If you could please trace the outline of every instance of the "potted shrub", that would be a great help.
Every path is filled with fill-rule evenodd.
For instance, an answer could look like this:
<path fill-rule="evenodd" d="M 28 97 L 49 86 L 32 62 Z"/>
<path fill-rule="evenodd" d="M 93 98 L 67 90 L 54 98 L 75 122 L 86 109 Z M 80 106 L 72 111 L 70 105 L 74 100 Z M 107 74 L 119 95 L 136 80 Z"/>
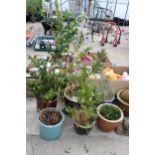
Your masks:
<path fill-rule="evenodd" d="M 107 103 L 112 103 L 114 101 L 115 97 L 114 93 L 108 82 L 106 78 L 103 74 L 100 74 L 100 79 L 96 79 L 94 82 L 96 86 L 97 91 L 101 93 L 102 95 L 102 102 Z"/>
<path fill-rule="evenodd" d="M 42 0 L 27 0 L 26 3 L 26 21 L 28 22 L 29 21 L 34 22 L 42 20 L 41 12 L 42 10 Z"/>
<path fill-rule="evenodd" d="M 92 128 L 95 122 L 96 116 L 96 108 L 99 103 L 100 105 L 101 98 L 100 94 L 97 93 L 93 84 L 89 81 L 83 81 L 83 83 L 80 88 L 80 89 L 77 90 L 76 95 L 78 98 L 79 107 L 78 108 L 72 107 L 74 108 L 68 107 L 67 106 L 66 111 L 69 113 L 71 113 L 74 126 L 75 130 L 77 133 L 82 135 L 85 134 L 87 135 L 88 133 Z"/>
<path fill-rule="evenodd" d="M 60 111 L 55 108 L 44 108 L 46 109 L 42 109 L 39 113 L 37 118 L 39 127 L 40 136 L 45 139 L 48 140 L 54 140 L 58 138 L 60 136 L 64 120 L 64 114 Z"/>
<path fill-rule="evenodd" d="M 56 107 L 57 102 L 57 98 L 58 96 L 61 92 L 61 90 L 65 88 L 66 84 L 65 77 L 64 75 L 60 73 L 57 73 L 56 74 L 54 66 L 52 69 L 52 64 L 47 61 L 47 60 L 34 57 L 35 58 L 30 57 L 30 58 L 34 65 L 36 69 L 36 71 L 32 74 L 33 80 L 28 81 L 27 86 L 29 91 L 30 91 L 36 96 L 37 102 L 37 109 L 38 113 L 41 109 L 48 107 Z"/>
<path fill-rule="evenodd" d="M 77 134 L 83 135 L 87 135 L 89 132 L 93 127 L 94 126 L 96 117 L 96 113 L 94 112 L 94 108 L 93 110 L 91 109 L 85 108 L 87 107 L 78 109 L 73 108 L 69 108 L 68 106 L 67 111 L 72 114 L 72 117 L 74 128 Z"/>
<path fill-rule="evenodd" d="M 99 105 L 97 108 L 98 119 L 97 123 L 98 121 L 98 126 L 101 130 L 106 131 L 111 131 L 115 128 L 120 124 L 122 123 L 124 116 L 122 110 L 117 106 L 113 104 L 106 103 Z"/>
<path fill-rule="evenodd" d="M 79 72 L 77 73 L 72 73 L 68 75 L 68 81 L 67 86 L 64 91 L 64 94 L 66 106 L 77 107 L 79 107 L 77 92 L 81 89 L 83 88 L 84 82 L 87 78 L 88 76 L 87 69 L 84 65 L 83 67 L 81 67 Z M 73 67 L 70 69 L 73 70 Z"/>
<path fill-rule="evenodd" d="M 127 89 L 125 90 L 121 90 L 117 92 L 117 98 L 119 101 L 118 105 L 123 111 L 126 116 L 130 115 L 129 114 L 129 90 Z"/>

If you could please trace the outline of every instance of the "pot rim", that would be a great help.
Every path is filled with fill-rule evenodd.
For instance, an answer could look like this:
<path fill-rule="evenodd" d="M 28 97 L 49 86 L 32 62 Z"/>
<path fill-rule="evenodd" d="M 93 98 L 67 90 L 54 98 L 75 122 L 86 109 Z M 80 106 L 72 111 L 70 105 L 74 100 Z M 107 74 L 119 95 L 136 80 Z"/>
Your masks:
<path fill-rule="evenodd" d="M 106 102 L 104 103 L 109 102 L 113 102 L 115 98 L 115 97 L 114 93 L 111 99 L 103 99 L 103 102 Z"/>
<path fill-rule="evenodd" d="M 117 99 L 123 104 L 129 107 L 129 104 L 120 98 L 120 93 L 124 91 L 125 90 L 121 90 L 117 92 Z"/>
<path fill-rule="evenodd" d="M 75 118 L 72 118 L 73 123 L 80 127 L 80 128 L 87 129 L 92 128 L 96 122 L 95 123 L 95 119 L 91 124 L 91 127 L 86 127 L 79 124 L 73 119 Z"/>
<path fill-rule="evenodd" d="M 69 100 L 73 102 L 78 103 L 77 101 L 69 97 L 66 93 L 67 89 L 68 89 L 72 86 L 67 86 L 64 90 L 64 96 Z"/>
<path fill-rule="evenodd" d="M 97 113 L 100 118 L 108 122 L 114 123 L 121 122 L 123 120 L 124 116 L 123 111 L 117 106 L 113 104 L 105 103 L 101 104 L 97 107 Z M 110 105 L 116 108 L 120 111 L 121 115 L 122 116 L 118 119 L 116 120 L 111 120 L 107 119 L 100 114 L 100 111 L 101 107 L 105 106 L 106 105 Z"/>
<path fill-rule="evenodd" d="M 55 108 L 49 107 L 42 109 L 37 115 L 37 119 L 39 124 L 47 128 L 52 128 L 57 127 L 64 122 L 64 115 L 62 111 Z M 40 114 L 44 111 L 48 110 L 49 109 L 53 110 L 51 111 L 56 111 L 60 113 L 62 118 L 61 117 L 61 121 L 54 125 L 47 125 L 41 122 L 39 118 Z"/>

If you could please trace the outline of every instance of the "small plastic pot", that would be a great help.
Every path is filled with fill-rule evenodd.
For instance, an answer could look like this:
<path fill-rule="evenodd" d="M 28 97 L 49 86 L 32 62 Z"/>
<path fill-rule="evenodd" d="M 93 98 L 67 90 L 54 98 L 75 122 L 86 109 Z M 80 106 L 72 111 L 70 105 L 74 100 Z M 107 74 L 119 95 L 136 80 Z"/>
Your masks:
<path fill-rule="evenodd" d="M 34 23 L 36 22 L 36 17 L 34 16 L 31 17 L 31 22 Z"/>
<path fill-rule="evenodd" d="M 108 132 L 113 130 L 114 129 L 123 122 L 124 116 L 123 111 L 117 106 L 113 104 L 110 104 L 110 105 L 118 109 L 120 111 L 121 115 L 121 117 L 117 120 L 109 120 L 105 118 L 105 117 L 100 114 L 100 109 L 104 106 L 109 105 L 109 104 L 110 103 L 102 103 L 104 104 L 100 104 L 97 108 L 98 119 L 97 122 L 98 126 L 101 130 L 106 131 Z"/>
<path fill-rule="evenodd" d="M 43 109 L 49 107 L 56 107 L 57 105 L 57 97 L 55 97 L 47 102 L 42 101 L 41 99 L 37 97 L 36 100 L 37 100 L 36 105 L 37 103 L 37 112 L 38 112 Z"/>
<path fill-rule="evenodd" d="M 61 133 L 64 120 L 64 116 L 63 112 L 58 110 L 55 108 L 44 108 L 46 109 L 42 109 L 39 113 L 37 117 L 38 124 L 39 128 L 40 136 L 44 139 L 49 140 L 53 140 L 57 139 L 60 135 Z M 49 110 L 49 109 L 53 111 L 58 111 L 61 115 L 61 121 L 54 125 L 45 125 L 45 124 L 41 122 L 39 118 L 42 113 L 43 112 L 47 110 Z"/>
<path fill-rule="evenodd" d="M 73 120 L 74 128 L 77 134 L 82 135 L 88 135 L 88 134 L 93 127 L 95 123 L 94 121 L 91 126 L 92 127 L 85 127 L 81 125 L 80 125 L 76 122 Z"/>

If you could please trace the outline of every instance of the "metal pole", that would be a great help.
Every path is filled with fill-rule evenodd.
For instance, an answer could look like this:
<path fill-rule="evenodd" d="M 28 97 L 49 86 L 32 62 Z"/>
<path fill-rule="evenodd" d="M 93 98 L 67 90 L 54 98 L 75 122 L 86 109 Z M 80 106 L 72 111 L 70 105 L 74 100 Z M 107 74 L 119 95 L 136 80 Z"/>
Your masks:
<path fill-rule="evenodd" d="M 109 0 L 107 0 L 106 6 L 106 10 L 108 8 Z"/>
<path fill-rule="evenodd" d="M 52 16 L 53 11 L 52 0 L 49 0 L 49 20 Z"/>
<path fill-rule="evenodd" d="M 115 5 L 113 17 L 114 18 L 117 5 L 117 1 L 119 0 L 116 0 Z"/>
<path fill-rule="evenodd" d="M 126 12 L 125 14 L 123 26 L 124 26 L 127 14 L 129 5 L 129 0 L 128 2 Z"/>
<path fill-rule="evenodd" d="M 86 14 L 87 8 L 87 1 L 85 0 L 84 0 L 83 4 L 84 2 L 83 6 L 83 10 Z"/>

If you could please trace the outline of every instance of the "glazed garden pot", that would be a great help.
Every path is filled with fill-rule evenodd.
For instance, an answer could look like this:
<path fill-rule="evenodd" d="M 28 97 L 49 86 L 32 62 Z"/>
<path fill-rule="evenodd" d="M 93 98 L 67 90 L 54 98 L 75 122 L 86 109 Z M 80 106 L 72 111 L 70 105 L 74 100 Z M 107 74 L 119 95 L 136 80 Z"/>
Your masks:
<path fill-rule="evenodd" d="M 57 97 L 55 97 L 47 102 L 42 101 L 41 99 L 37 97 L 36 100 L 37 100 L 36 104 L 37 102 L 37 112 L 38 112 L 43 109 L 49 107 L 56 107 L 57 103 Z"/>
<path fill-rule="evenodd" d="M 114 101 L 115 97 L 113 94 L 113 97 L 110 99 L 105 99 L 104 98 L 103 103 L 112 103 Z"/>
<path fill-rule="evenodd" d="M 79 108 L 79 104 L 78 104 L 77 100 L 73 99 L 67 95 L 67 92 L 70 88 L 70 86 L 69 86 L 65 88 L 64 93 L 65 105 L 68 106 L 76 108 Z"/>
<path fill-rule="evenodd" d="M 95 123 L 94 121 L 91 126 L 92 127 L 85 127 L 81 125 L 80 125 L 75 121 L 73 119 L 74 128 L 77 134 L 82 135 L 88 135 L 89 132 L 93 127 Z"/>
<path fill-rule="evenodd" d="M 125 116 L 129 116 L 129 104 L 120 98 L 121 91 L 122 92 L 124 91 L 122 90 L 121 90 L 117 92 L 117 96 L 118 102 L 119 100 L 118 106 L 122 109 Z"/>
<path fill-rule="evenodd" d="M 121 115 L 121 117 L 117 120 L 109 120 L 104 117 L 100 114 L 100 110 L 103 106 L 108 105 L 109 105 L 109 103 L 102 103 L 104 104 L 100 104 L 97 108 L 98 119 L 97 122 L 98 126 L 101 130 L 106 131 L 108 132 L 113 130 L 114 129 L 123 122 L 124 117 L 123 112 L 119 107 L 113 104 L 111 104 L 110 105 L 115 107 L 120 111 Z"/>
<path fill-rule="evenodd" d="M 44 139 L 49 140 L 53 140 L 57 139 L 60 135 L 62 130 L 64 120 L 64 116 L 63 112 L 58 110 L 55 108 L 44 108 L 46 109 L 42 109 L 39 113 L 37 117 L 38 124 L 39 128 L 40 136 Z M 57 111 L 61 114 L 61 118 L 60 122 L 56 123 L 58 124 L 52 125 L 46 125 L 40 121 L 39 116 L 40 118 L 41 113 L 47 110 L 50 109 L 53 111 Z"/>

